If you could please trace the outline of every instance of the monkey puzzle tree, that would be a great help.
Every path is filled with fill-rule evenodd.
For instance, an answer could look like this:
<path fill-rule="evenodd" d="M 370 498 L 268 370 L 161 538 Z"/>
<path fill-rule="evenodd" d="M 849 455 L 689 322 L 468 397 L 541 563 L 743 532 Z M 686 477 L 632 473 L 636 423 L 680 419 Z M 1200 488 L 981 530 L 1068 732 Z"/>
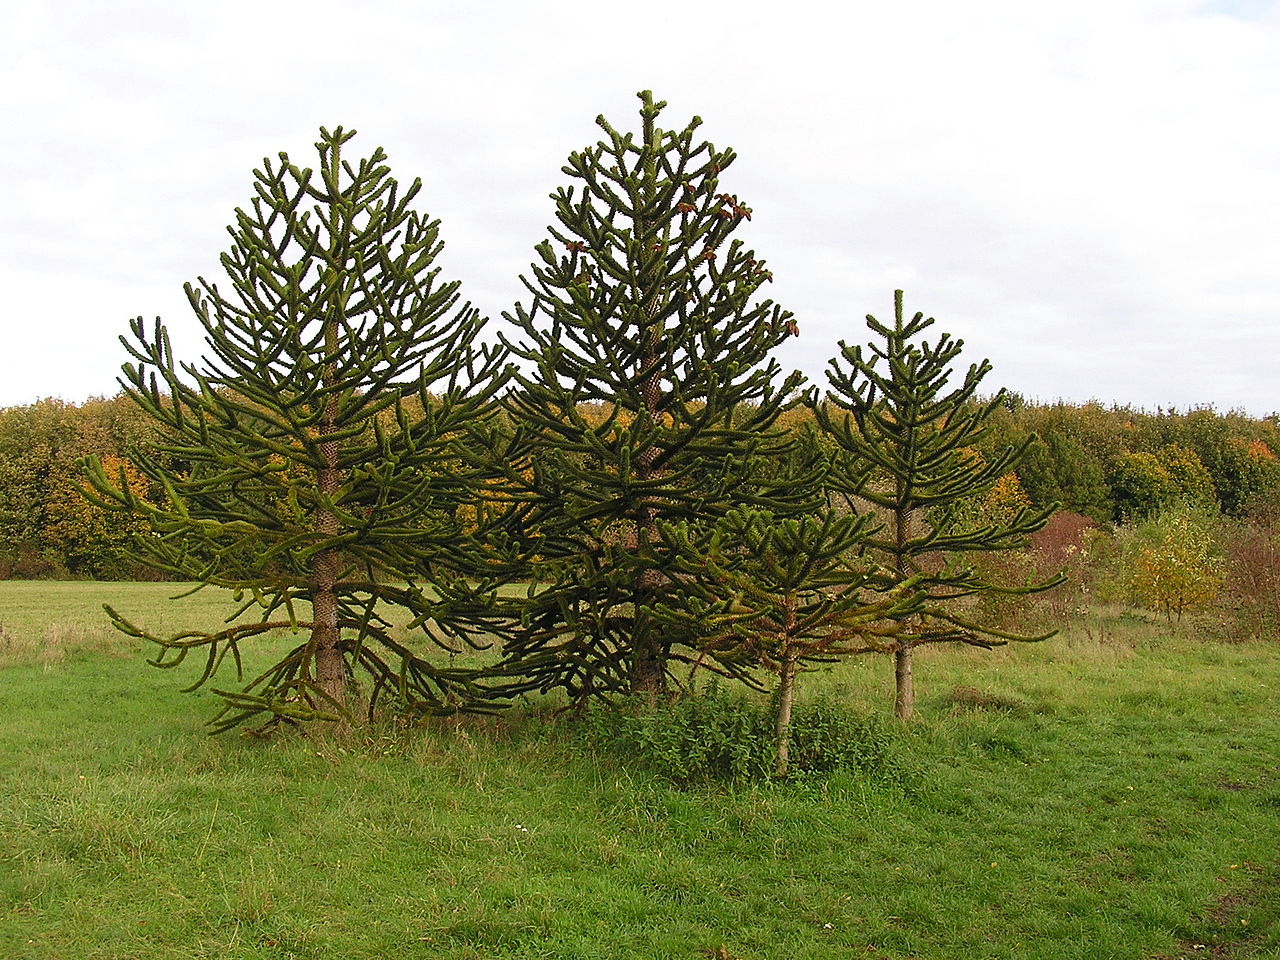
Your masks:
<path fill-rule="evenodd" d="M 798 516 L 779 517 L 766 510 L 749 508 L 730 511 L 707 543 L 690 537 L 687 523 L 663 530 L 668 540 L 680 549 L 678 570 L 685 575 L 686 588 L 675 603 L 658 608 L 663 620 L 700 636 L 699 648 L 703 657 L 720 667 L 736 667 L 735 676 L 753 668 L 762 668 L 776 677 L 776 775 L 785 777 L 790 766 L 791 720 L 795 681 L 801 670 L 858 654 L 891 651 L 904 619 L 919 610 L 922 598 L 910 580 L 899 583 L 878 573 L 874 564 L 865 562 L 864 545 L 874 518 L 825 508 Z"/>
<path fill-rule="evenodd" d="M 796 329 L 790 313 L 755 295 L 771 274 L 733 234 L 752 211 L 719 183 L 736 154 L 694 139 L 698 117 L 676 132 L 658 127 L 662 103 L 641 92 L 641 134 L 621 133 L 600 116 L 605 139 L 571 156 L 563 171 L 575 182 L 554 192 L 556 219 L 525 284 L 532 299 L 507 316 L 524 337 L 509 348 L 527 364 L 510 396 L 509 409 L 519 428 L 510 484 L 521 491 L 521 526 L 537 558 L 520 628 L 506 643 L 514 689 L 565 688 L 573 698 L 622 690 L 656 696 L 665 688 L 669 658 L 684 656 L 681 640 L 652 613 L 676 582 L 659 522 L 713 518 L 752 498 L 782 511 L 791 495 L 771 484 L 758 468 L 788 442 L 772 427 L 800 384 L 799 373 L 783 379 L 769 352 Z"/>
<path fill-rule="evenodd" d="M 869 552 L 880 560 L 888 576 L 899 583 L 913 582 L 927 597 L 923 607 L 893 644 L 896 685 L 895 716 L 907 720 L 914 710 L 912 648 L 926 643 L 961 642 L 985 648 L 1011 640 L 1039 640 L 1050 636 L 1022 636 L 975 623 L 964 616 L 956 601 L 988 592 L 1027 593 L 1054 587 L 1062 578 L 1035 585 L 1006 586 L 991 583 L 962 558 L 968 552 L 1010 550 L 1024 545 L 1026 536 L 1042 528 L 1057 506 L 1018 509 L 1011 517 L 992 522 L 974 522 L 965 505 L 993 487 L 1022 457 L 1035 435 L 984 460 L 973 452 L 987 430 L 987 420 L 1003 400 L 1004 390 L 982 402 L 974 395 L 991 366 L 987 360 L 970 366 L 961 385 L 945 390 L 964 342 L 942 333 L 935 343 L 913 341 L 935 321 L 918 313 L 908 321 L 903 320 L 902 291 L 895 291 L 895 324 L 888 326 L 867 315 L 867 326 L 880 339 L 864 348 L 840 343 L 840 357 L 832 360 L 826 375 L 832 388 L 816 409 L 816 419 L 839 453 L 831 488 L 859 497 L 883 511 L 886 525 L 865 540 Z"/>
<path fill-rule="evenodd" d="M 474 425 L 484 422 L 502 376 L 500 355 L 474 344 L 483 321 L 469 304 L 459 304 L 458 282 L 440 280 L 438 224 L 410 208 L 421 182 L 402 190 L 391 176 L 381 149 L 352 165 L 341 153 L 355 133 L 321 130 L 318 169 L 301 168 L 282 153 L 255 173 L 255 195 L 248 209 L 237 209 L 231 249 L 220 257 L 231 290 L 202 279 L 185 287 L 212 354 L 201 364 L 177 364 L 161 321 L 148 333 L 141 318 L 134 321 L 122 383 L 127 394 L 159 423 L 159 441 L 132 456 L 142 475 L 165 492 L 161 506 L 149 503 L 92 457 L 85 462 L 90 495 L 106 507 L 148 514 L 155 535 L 138 540 L 139 553 L 151 564 L 181 577 L 235 590 L 244 604 L 224 629 L 156 637 L 108 607 L 117 628 L 160 645 L 154 664 L 173 667 L 195 650 L 206 658 L 194 689 L 208 680 L 230 655 L 239 673 L 241 644 L 279 628 L 306 631 L 306 639 L 238 691 L 218 691 L 227 703 L 213 723 L 222 730 L 265 712 L 273 719 L 350 718 L 357 673 L 369 679 L 368 707 L 388 693 L 419 710 L 446 709 L 469 696 L 467 674 L 434 666 L 383 614 L 390 603 L 426 638 L 450 649 L 474 639 L 465 613 L 472 607 L 466 577 L 478 564 L 456 519 L 457 505 L 469 495 Z"/>

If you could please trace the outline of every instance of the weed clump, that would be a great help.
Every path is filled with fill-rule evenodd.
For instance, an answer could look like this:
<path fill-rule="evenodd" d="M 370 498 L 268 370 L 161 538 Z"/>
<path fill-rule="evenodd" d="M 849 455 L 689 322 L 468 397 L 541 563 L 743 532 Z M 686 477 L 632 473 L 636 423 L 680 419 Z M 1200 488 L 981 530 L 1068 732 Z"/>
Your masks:
<path fill-rule="evenodd" d="M 641 699 L 595 708 L 585 716 L 580 735 L 590 748 L 646 769 L 680 786 L 718 782 L 757 784 L 776 780 L 776 731 L 774 706 L 722 691 L 716 684 L 696 694 L 689 694 L 653 710 Z M 893 778 L 892 736 L 884 724 L 834 701 L 823 699 L 797 705 L 793 714 L 788 781 L 841 771 L 877 780 Z"/>
<path fill-rule="evenodd" d="M 954 709 L 974 711 L 995 711 L 1016 714 L 1025 714 L 1031 712 L 1027 704 L 1018 698 L 1011 696 L 988 693 L 970 685 L 956 684 L 944 698 Z"/>

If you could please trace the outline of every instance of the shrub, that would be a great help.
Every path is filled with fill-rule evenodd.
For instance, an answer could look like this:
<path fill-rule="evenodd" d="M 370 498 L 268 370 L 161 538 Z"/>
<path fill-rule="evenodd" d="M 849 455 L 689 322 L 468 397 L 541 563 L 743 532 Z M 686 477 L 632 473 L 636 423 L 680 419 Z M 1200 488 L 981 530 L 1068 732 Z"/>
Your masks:
<path fill-rule="evenodd" d="M 861 774 L 872 779 L 885 779 L 893 776 L 891 757 L 892 738 L 887 726 L 870 716 L 864 716 L 833 700 L 819 699 L 800 706 L 792 720 L 791 762 L 799 774 L 823 774 L 839 771 Z"/>
<path fill-rule="evenodd" d="M 30 542 L 22 542 L 0 550 L 0 580 L 17 579 L 35 580 L 48 579 L 67 579 L 69 574 L 61 558 L 53 551 Z"/>
<path fill-rule="evenodd" d="M 1038 579 L 1045 580 L 1059 573 L 1066 574 L 1066 582 L 1041 595 L 1040 599 L 1054 623 L 1063 624 L 1093 601 L 1098 562 L 1107 552 L 1107 534 L 1096 522 L 1084 515 L 1063 510 L 1054 514 L 1044 528 L 1031 536 L 1028 551 Z"/>
<path fill-rule="evenodd" d="M 1274 516 L 1262 515 L 1248 520 L 1228 523 L 1220 538 L 1227 544 L 1226 568 L 1220 603 L 1224 628 L 1231 639 L 1245 639 L 1280 636 L 1280 524 Z"/>
<path fill-rule="evenodd" d="M 1092 590 L 1092 601 L 1102 605 L 1128 605 L 1130 601 L 1129 578 L 1130 563 L 1134 550 L 1135 532 L 1133 526 L 1117 526 L 1099 535 L 1091 546 Z"/>
<path fill-rule="evenodd" d="M 593 748 L 648 769 L 681 786 L 718 781 L 745 784 L 771 781 L 776 761 L 774 711 L 769 704 L 724 692 L 713 683 L 697 694 L 688 694 L 653 711 L 642 698 L 594 708 L 586 715 L 581 735 Z M 876 779 L 892 776 L 890 731 L 873 718 L 856 713 L 834 701 L 820 700 L 796 705 L 792 720 L 790 780 L 842 770 Z"/>
<path fill-rule="evenodd" d="M 966 613 L 972 618 L 1001 631 L 1044 633 L 1056 628 L 1048 616 L 1047 601 L 1069 585 L 1063 584 L 1044 593 L 1022 593 L 988 590 L 970 599 Z M 1032 587 L 1038 582 L 1038 567 L 1032 553 L 1024 548 L 976 555 L 970 562 L 984 580 L 1014 587 Z"/>
<path fill-rule="evenodd" d="M 1189 505 L 1180 504 L 1166 509 L 1136 529 L 1128 555 L 1131 597 L 1136 604 L 1164 614 L 1167 620 L 1180 622 L 1184 613 L 1205 609 L 1214 601 L 1223 578 L 1223 566 L 1212 536 L 1213 516 L 1206 511 Z"/>

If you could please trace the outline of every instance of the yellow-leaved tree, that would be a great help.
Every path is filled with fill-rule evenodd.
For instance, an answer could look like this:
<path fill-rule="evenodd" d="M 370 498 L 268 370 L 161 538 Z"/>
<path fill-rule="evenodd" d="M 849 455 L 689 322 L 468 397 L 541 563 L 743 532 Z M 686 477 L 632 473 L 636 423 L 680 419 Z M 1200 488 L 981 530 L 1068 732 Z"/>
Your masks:
<path fill-rule="evenodd" d="M 1205 609 L 1213 602 L 1223 582 L 1224 568 L 1212 536 L 1212 514 L 1182 502 L 1167 508 L 1136 530 L 1129 583 L 1132 598 L 1138 604 L 1164 614 L 1168 621 L 1180 623 L 1184 613 Z"/>

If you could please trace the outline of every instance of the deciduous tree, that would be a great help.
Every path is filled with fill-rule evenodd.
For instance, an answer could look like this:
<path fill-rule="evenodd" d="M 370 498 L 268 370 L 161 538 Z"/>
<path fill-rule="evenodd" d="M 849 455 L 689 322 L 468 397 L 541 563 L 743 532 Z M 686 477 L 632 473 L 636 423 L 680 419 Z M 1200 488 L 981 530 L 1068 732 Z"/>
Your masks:
<path fill-rule="evenodd" d="M 1130 573 L 1129 586 L 1137 603 L 1163 614 L 1169 622 L 1181 622 L 1183 614 L 1205 608 L 1213 601 L 1224 580 L 1223 565 L 1212 536 L 1214 514 L 1204 507 L 1181 502 L 1168 507 L 1136 528 L 1133 543 L 1129 553 Z"/>

